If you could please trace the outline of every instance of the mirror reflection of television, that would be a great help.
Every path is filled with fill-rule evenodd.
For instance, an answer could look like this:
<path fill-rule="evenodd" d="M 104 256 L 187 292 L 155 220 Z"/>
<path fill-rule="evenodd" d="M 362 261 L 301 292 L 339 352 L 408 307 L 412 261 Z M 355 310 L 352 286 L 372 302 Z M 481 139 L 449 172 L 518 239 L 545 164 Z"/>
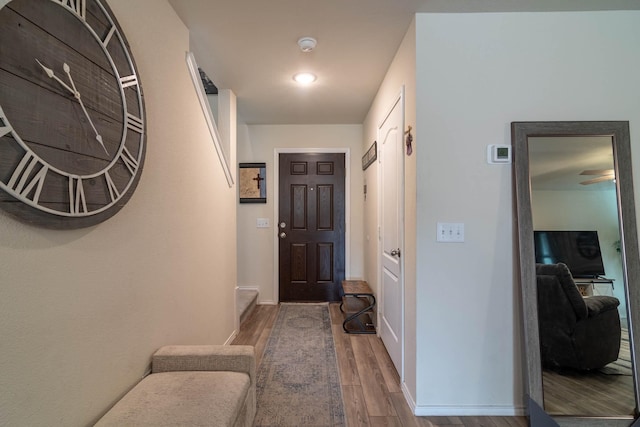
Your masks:
<path fill-rule="evenodd" d="M 605 272 L 599 242 L 597 231 L 534 231 L 535 253 L 536 263 L 547 264 L 563 263 L 567 265 L 573 277 L 580 278 L 594 278 L 605 275 Z"/>

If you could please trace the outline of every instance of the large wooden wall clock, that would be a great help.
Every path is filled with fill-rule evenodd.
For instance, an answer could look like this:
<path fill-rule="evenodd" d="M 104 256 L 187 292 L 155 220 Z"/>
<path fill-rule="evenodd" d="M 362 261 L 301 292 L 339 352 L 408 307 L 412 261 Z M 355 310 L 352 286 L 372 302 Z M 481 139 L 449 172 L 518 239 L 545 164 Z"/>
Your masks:
<path fill-rule="evenodd" d="M 0 9 L 0 190 L 0 207 L 26 222 L 50 228 L 67 229 L 91 226 L 110 218 L 129 200 L 139 181 L 145 156 L 146 126 L 142 89 L 132 55 L 124 35 L 113 14 L 104 0 L 12 0 Z"/>

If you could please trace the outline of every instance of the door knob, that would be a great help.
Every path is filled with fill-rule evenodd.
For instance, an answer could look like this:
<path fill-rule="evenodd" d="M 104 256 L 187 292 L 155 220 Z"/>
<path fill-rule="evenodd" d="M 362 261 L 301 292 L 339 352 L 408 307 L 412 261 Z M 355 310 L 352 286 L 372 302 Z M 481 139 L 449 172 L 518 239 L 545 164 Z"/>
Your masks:
<path fill-rule="evenodd" d="M 285 236 L 287 236 L 285 232 L 281 232 L 279 235 L 280 238 L 283 239 L 287 237 Z"/>
<path fill-rule="evenodd" d="M 399 257 L 401 256 L 401 252 L 399 248 L 397 249 L 391 250 L 390 254 L 391 256 L 395 256 Z"/>

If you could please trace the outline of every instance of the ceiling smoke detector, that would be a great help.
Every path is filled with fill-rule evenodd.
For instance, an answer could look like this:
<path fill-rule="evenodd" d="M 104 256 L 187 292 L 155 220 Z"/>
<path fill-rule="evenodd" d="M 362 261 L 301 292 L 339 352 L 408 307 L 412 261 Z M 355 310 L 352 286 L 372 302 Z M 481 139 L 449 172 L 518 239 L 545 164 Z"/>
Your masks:
<path fill-rule="evenodd" d="M 314 38 L 310 37 L 303 37 L 298 40 L 298 44 L 302 52 L 310 52 L 316 47 L 317 43 L 317 42 Z"/>

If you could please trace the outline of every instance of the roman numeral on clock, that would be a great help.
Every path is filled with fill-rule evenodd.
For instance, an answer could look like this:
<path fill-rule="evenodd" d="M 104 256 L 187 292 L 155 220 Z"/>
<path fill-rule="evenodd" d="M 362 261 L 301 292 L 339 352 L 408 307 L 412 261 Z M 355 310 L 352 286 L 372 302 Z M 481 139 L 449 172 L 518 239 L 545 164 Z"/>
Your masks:
<path fill-rule="evenodd" d="M 125 88 L 139 84 L 138 83 L 137 76 L 135 75 L 131 75 L 129 76 L 121 77 L 120 80 L 121 83 L 123 88 Z"/>
<path fill-rule="evenodd" d="M 133 131 L 142 134 L 144 130 L 144 124 L 142 119 L 132 115 L 132 114 L 127 113 L 127 127 Z"/>
<path fill-rule="evenodd" d="M 106 47 L 109 43 L 116 30 L 116 26 L 115 25 L 110 28 L 105 37 L 102 41 L 102 44 Z"/>
<path fill-rule="evenodd" d="M 48 167 L 39 161 L 33 153 L 27 152 L 14 171 L 7 185 L 12 190 L 19 196 L 32 201 L 38 203 L 45 179 L 48 171 Z"/>
<path fill-rule="evenodd" d="M 83 184 L 81 178 L 76 176 L 69 176 L 69 194 L 70 204 L 69 202 L 70 210 L 69 208 L 71 214 L 78 214 L 87 212 L 86 198 L 84 192 Z"/>
<path fill-rule="evenodd" d="M 2 122 L 2 118 L 0 115 L 0 138 L 3 137 L 8 134 L 13 130 L 11 126 Z"/>
<path fill-rule="evenodd" d="M 84 20 L 86 20 L 86 0 L 56 0 L 61 4 L 74 12 Z"/>
<path fill-rule="evenodd" d="M 4 113 L 1 106 L 0 107 L 0 138 L 4 136 L 13 131 L 13 129 L 5 117 Z"/>
<path fill-rule="evenodd" d="M 121 193 L 120 192 L 117 188 L 110 175 L 108 171 L 106 171 L 105 174 L 105 178 L 111 201 L 113 202 L 120 198 Z"/>
<path fill-rule="evenodd" d="M 122 152 L 120 156 L 123 162 L 131 174 L 131 175 L 135 175 L 138 168 L 139 164 L 138 160 L 134 157 L 126 147 L 124 147 Z"/>

